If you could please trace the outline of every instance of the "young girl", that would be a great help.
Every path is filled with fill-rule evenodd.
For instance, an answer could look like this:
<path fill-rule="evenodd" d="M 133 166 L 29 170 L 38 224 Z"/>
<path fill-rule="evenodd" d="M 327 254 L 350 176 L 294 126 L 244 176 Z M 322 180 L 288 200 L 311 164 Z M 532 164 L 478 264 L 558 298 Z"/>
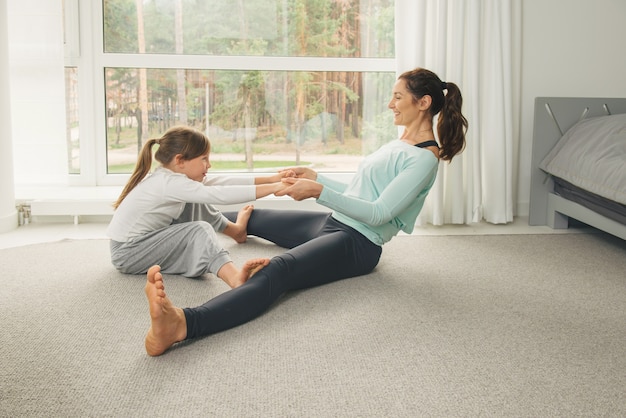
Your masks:
<path fill-rule="evenodd" d="M 281 179 L 286 173 L 254 178 L 205 178 L 207 171 L 211 166 L 209 160 L 210 142 L 203 133 L 188 127 L 175 127 L 168 130 L 161 138 L 148 140 L 144 145 L 133 173 L 114 206 L 116 210 L 106 233 L 110 238 L 111 257 L 113 265 L 121 272 L 129 274 L 145 274 L 152 265 L 159 264 L 164 273 L 195 277 L 208 273 L 215 274 L 233 288 L 241 285 L 253 274 L 268 263 L 268 259 L 261 258 L 250 260 L 240 269 L 235 267 L 226 251 L 219 244 L 215 231 L 221 232 L 240 242 L 246 241 L 246 226 L 253 208 L 250 204 L 242 209 L 234 221 L 227 220 L 212 204 L 233 204 L 251 201 L 269 195 L 282 189 Z M 153 145 L 159 145 L 154 157 L 161 165 L 150 174 Z"/>
<path fill-rule="evenodd" d="M 175 306 L 167 296 L 158 264 L 148 271 L 145 289 L 150 308 L 151 324 L 145 339 L 146 351 L 151 355 L 160 355 L 176 342 L 206 336 L 237 326 L 261 315 L 286 292 L 317 286 L 343 279 L 368 274 L 376 267 L 382 252 L 382 246 L 401 231 L 411 233 L 418 215 L 436 177 L 440 160 L 450 161 L 464 149 L 467 121 L 461 112 L 462 100 L 460 89 L 453 82 L 443 82 L 434 72 L 420 68 L 401 74 L 394 86 L 388 106 L 394 115 L 394 124 L 405 128 L 400 138 L 386 144 L 364 159 L 350 183 L 344 184 L 304 167 L 293 168 L 289 177 L 282 180 L 288 187 L 275 195 L 288 195 L 297 200 L 316 198 L 317 202 L 331 209 L 333 213 L 294 211 L 254 210 L 247 226 L 247 233 L 267 239 L 290 250 L 273 258 L 270 263 L 242 286 L 223 293 L 197 307 L 183 309 Z M 436 127 L 439 141 L 435 140 L 434 115 L 439 115 Z M 237 215 L 226 213 L 234 220 Z"/>

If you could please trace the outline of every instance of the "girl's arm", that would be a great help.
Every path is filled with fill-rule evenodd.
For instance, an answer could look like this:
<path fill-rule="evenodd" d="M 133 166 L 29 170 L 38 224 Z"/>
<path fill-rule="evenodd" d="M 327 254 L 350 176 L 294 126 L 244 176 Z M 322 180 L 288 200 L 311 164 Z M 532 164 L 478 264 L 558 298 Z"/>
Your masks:
<path fill-rule="evenodd" d="M 291 169 L 286 169 L 271 175 L 261 176 L 238 176 L 216 175 L 207 175 L 203 181 L 203 184 L 207 186 L 228 185 L 256 185 L 276 183 L 280 182 L 282 178 L 289 177 L 295 177 L 297 176 L 296 172 Z"/>
<path fill-rule="evenodd" d="M 289 177 L 294 177 L 295 173 L 290 170 L 284 170 L 269 176 L 262 176 L 254 177 L 254 184 L 259 185 L 275 183 L 281 183 L 282 178 Z"/>
<path fill-rule="evenodd" d="M 246 200 L 242 200 L 238 191 L 244 189 L 239 186 L 254 186 L 254 194 L 257 199 L 273 194 L 285 188 L 281 181 L 282 178 L 296 176 L 295 172 L 288 170 L 284 170 L 271 175 L 254 177 L 242 176 L 206 176 L 202 184 L 205 186 L 213 186 L 206 189 L 205 194 L 215 194 L 215 192 L 220 195 L 219 199 L 211 203 L 239 203 L 254 200 L 251 196 Z M 227 200 L 227 202 L 222 201 Z"/>
<path fill-rule="evenodd" d="M 256 198 L 258 199 L 279 192 L 287 187 L 287 185 L 282 183 L 283 178 L 295 177 L 297 175 L 295 171 L 291 169 L 282 170 L 272 175 L 268 176 L 259 176 L 254 178 L 254 183 L 256 186 Z"/>
<path fill-rule="evenodd" d="M 207 175 L 202 183 L 206 186 L 217 186 L 240 185 L 255 185 L 275 183 L 280 182 L 282 178 L 296 176 L 293 172 L 287 170 L 266 176 L 239 176 L 217 175 Z"/>
<path fill-rule="evenodd" d="M 280 181 L 275 183 L 259 184 L 255 185 L 256 193 L 256 199 L 258 199 L 269 195 L 278 193 L 289 185 L 283 183 Z"/>

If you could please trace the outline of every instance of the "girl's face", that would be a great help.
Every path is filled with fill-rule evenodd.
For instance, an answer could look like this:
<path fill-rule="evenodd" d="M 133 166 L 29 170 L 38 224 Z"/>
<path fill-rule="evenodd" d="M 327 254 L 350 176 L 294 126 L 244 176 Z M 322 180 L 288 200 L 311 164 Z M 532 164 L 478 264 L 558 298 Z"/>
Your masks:
<path fill-rule="evenodd" d="M 211 166 L 209 159 L 209 153 L 189 160 L 180 160 L 179 164 L 178 166 L 180 170 L 179 172 L 184 174 L 191 179 L 197 181 L 202 182 L 208 170 Z"/>
<path fill-rule="evenodd" d="M 388 106 L 394 113 L 394 124 L 398 126 L 409 126 L 412 122 L 416 120 L 419 113 L 419 108 L 412 95 L 407 89 L 405 80 L 399 78 L 396 82 L 393 88 L 392 98 L 388 104 Z"/>

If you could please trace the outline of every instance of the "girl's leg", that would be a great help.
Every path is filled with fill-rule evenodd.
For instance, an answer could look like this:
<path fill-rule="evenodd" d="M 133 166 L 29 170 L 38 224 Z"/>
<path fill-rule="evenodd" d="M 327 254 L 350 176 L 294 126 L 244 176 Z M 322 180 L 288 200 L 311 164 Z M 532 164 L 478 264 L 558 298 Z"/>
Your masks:
<path fill-rule="evenodd" d="M 112 244 L 112 262 L 117 269 L 126 274 L 145 274 L 151 266 L 156 264 L 161 266 L 161 272 L 169 274 L 178 274 L 189 277 L 197 277 L 208 272 L 216 274 L 223 265 L 231 261 L 229 254 L 221 247 L 216 234 L 212 227 L 206 222 L 186 222 L 188 223 L 175 224 L 150 234 L 137 241 L 116 245 Z"/>
<path fill-rule="evenodd" d="M 212 226 L 215 231 L 220 232 L 227 226 L 228 221 L 217 208 L 209 204 L 187 203 L 178 219 L 173 222 L 174 224 L 191 222 L 196 221 L 202 221 L 207 222 Z"/>
<path fill-rule="evenodd" d="M 253 210 L 253 205 L 247 205 L 242 208 L 239 211 L 234 222 L 228 220 L 227 226 L 221 231 L 223 234 L 230 237 L 238 243 L 243 243 L 247 241 L 248 234 L 247 233 L 247 226 L 248 222 Z"/>
<path fill-rule="evenodd" d="M 239 243 L 245 242 L 247 238 L 247 226 L 248 220 L 253 209 L 253 205 L 247 205 L 240 209 L 233 217 L 232 221 L 225 217 L 218 209 L 211 205 L 205 204 L 197 204 L 187 203 L 179 218 L 172 223 L 182 223 L 196 221 L 204 221 L 209 223 L 216 232 L 220 232 L 230 237 Z"/>
<path fill-rule="evenodd" d="M 314 211 L 283 210 L 261 209 L 254 209 L 248 221 L 247 234 L 266 239 L 284 248 L 293 248 L 314 238 L 320 235 L 327 221 L 330 217 L 330 213 Z M 238 212 L 224 212 L 224 214 L 231 222 L 235 222 Z"/>

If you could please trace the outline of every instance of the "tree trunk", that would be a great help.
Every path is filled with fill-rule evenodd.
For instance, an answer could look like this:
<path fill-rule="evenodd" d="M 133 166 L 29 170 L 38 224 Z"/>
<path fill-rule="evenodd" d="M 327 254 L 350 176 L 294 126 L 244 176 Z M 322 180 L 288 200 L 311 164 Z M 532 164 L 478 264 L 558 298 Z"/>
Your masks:
<path fill-rule="evenodd" d="M 141 132 L 141 137 L 138 137 L 138 148 L 140 153 L 143 144 L 148 136 L 148 109 L 147 86 L 147 71 L 144 67 L 139 70 L 139 91 L 138 93 L 141 122 L 140 123 L 142 127 L 138 130 Z M 136 0 L 138 31 L 138 51 L 141 55 L 145 53 L 145 39 L 143 15 L 143 0 Z"/>
<path fill-rule="evenodd" d="M 188 123 L 188 115 L 186 99 L 185 78 L 185 69 L 176 69 L 177 79 L 177 91 L 178 113 L 178 122 L 186 126 Z M 175 5 L 175 28 L 176 54 L 183 54 L 183 33 L 182 10 L 182 0 L 176 0 Z"/>
<path fill-rule="evenodd" d="M 246 165 L 249 170 L 251 170 L 254 168 L 253 157 L 252 143 L 253 139 L 251 123 L 250 112 L 250 97 L 247 93 L 245 98 L 244 96 L 244 133 L 245 149 Z"/>

